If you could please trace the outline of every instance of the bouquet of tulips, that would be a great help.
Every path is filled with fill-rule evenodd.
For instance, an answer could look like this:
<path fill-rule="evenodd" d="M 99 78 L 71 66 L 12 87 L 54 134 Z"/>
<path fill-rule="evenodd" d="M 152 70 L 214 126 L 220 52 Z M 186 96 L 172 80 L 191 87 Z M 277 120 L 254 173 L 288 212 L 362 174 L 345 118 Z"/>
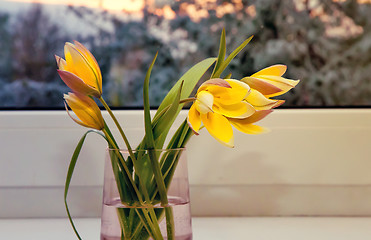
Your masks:
<path fill-rule="evenodd" d="M 173 149 L 185 147 L 191 136 L 198 135 L 203 126 L 216 140 L 229 147 L 234 147 L 233 127 L 242 132 L 249 134 L 258 134 L 264 132 L 265 128 L 253 124 L 272 112 L 272 109 L 282 104 L 284 101 L 271 98 L 285 93 L 297 85 L 299 81 L 287 79 L 282 77 L 286 70 L 286 65 L 276 65 L 268 67 L 252 75 L 239 80 L 232 79 L 230 74 L 221 78 L 222 74 L 232 60 L 248 43 L 252 38 L 251 36 L 226 57 L 226 43 L 224 29 L 221 35 L 219 52 L 217 58 L 208 58 L 196 64 L 179 79 L 163 100 L 152 120 L 150 114 L 150 106 L 148 92 L 151 72 L 156 60 L 156 55 L 150 65 L 144 80 L 143 91 L 145 134 L 139 146 L 133 149 L 115 116 L 102 96 L 102 78 L 99 66 L 93 55 L 80 42 L 66 43 L 64 49 L 66 59 L 56 56 L 58 71 L 61 78 L 72 91 L 64 95 L 67 113 L 77 123 L 90 129 L 83 136 L 79 142 L 72 156 L 66 179 L 64 199 L 67 213 L 77 237 L 81 239 L 73 223 L 66 200 L 71 179 L 77 159 L 87 134 L 93 132 L 102 136 L 106 141 L 109 148 L 113 150 L 112 167 L 122 203 L 126 206 L 146 207 L 160 204 L 165 210 L 157 214 L 148 208 L 140 212 L 118 213 L 122 227 L 121 239 L 163 239 L 159 230 L 158 221 L 166 216 L 167 239 L 175 239 L 173 230 L 174 224 L 171 208 L 168 203 L 167 190 L 177 164 L 178 155 L 159 160 L 155 150 L 162 149 Z M 109 114 L 117 128 L 122 138 L 129 155 L 126 159 L 120 152 L 120 148 L 109 127 L 103 118 L 95 99 L 100 101 Z M 169 131 L 183 106 L 187 102 L 193 103 L 189 110 L 187 117 L 179 127 L 172 137 L 168 137 Z M 200 79 L 214 63 L 214 67 L 209 80 L 202 83 L 193 97 L 190 96 Z M 146 150 L 146 155 L 138 154 L 136 150 Z M 77 117 L 72 116 L 69 112 L 68 107 L 74 112 Z M 170 138 L 166 147 L 166 138 Z"/>

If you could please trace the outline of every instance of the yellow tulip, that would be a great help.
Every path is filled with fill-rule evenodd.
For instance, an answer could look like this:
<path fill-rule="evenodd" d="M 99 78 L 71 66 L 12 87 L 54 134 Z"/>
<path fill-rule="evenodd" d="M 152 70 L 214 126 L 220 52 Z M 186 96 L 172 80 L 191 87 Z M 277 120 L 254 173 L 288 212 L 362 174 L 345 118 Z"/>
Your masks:
<path fill-rule="evenodd" d="M 79 118 L 77 119 L 71 116 L 68 110 L 67 105 L 65 105 L 68 115 L 77 123 L 85 127 L 101 130 L 104 128 L 104 121 L 101 112 L 99 108 L 93 99 L 87 96 L 83 95 L 79 93 L 69 93 L 64 95 L 64 98 L 68 105 L 76 115 Z"/>
<path fill-rule="evenodd" d="M 256 111 L 253 106 L 244 100 L 250 93 L 250 87 L 246 84 L 240 81 L 231 79 L 211 79 L 201 85 L 196 94 L 196 99 L 190 109 L 187 119 L 189 125 L 193 131 L 197 134 L 201 127 L 201 122 L 211 135 L 220 142 L 227 146 L 232 147 L 234 146 L 233 130 L 229 119 L 244 119 L 253 115 Z"/>
<path fill-rule="evenodd" d="M 263 133 L 268 131 L 269 130 L 260 126 L 252 124 L 254 123 L 261 120 L 262 119 L 272 112 L 274 110 L 259 110 L 261 111 L 257 111 L 252 115 L 244 119 L 235 119 L 229 118 L 230 123 L 238 130 L 244 133 L 249 134 L 258 134 Z"/>
<path fill-rule="evenodd" d="M 283 78 L 282 76 L 286 71 L 287 67 L 284 65 L 274 65 L 263 69 L 249 77 L 244 77 L 241 81 L 247 84 L 251 87 L 251 94 L 245 99 L 250 103 L 258 110 L 268 110 L 279 106 L 284 103 L 284 100 L 270 99 L 270 97 L 274 97 L 285 93 L 296 86 L 299 82 L 299 80 L 294 80 Z"/>
<path fill-rule="evenodd" d="M 96 60 L 92 54 L 80 43 L 74 40 L 74 44 L 67 42 L 64 48 L 65 60 L 59 56 L 55 56 L 59 68 L 58 72 L 60 76 L 67 86 L 71 88 L 75 92 L 80 93 L 86 95 L 91 95 L 99 98 L 102 94 L 102 78 L 100 69 L 98 64 Z"/>

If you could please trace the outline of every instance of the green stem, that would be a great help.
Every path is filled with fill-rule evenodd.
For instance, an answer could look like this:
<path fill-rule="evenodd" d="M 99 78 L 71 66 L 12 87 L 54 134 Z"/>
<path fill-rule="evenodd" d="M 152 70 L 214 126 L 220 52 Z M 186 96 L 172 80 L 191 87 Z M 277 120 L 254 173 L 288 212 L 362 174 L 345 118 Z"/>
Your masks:
<path fill-rule="evenodd" d="M 157 161 L 156 151 L 153 149 L 149 149 L 148 152 L 151 161 L 152 167 L 158 190 L 161 200 L 161 204 L 164 208 L 165 206 L 167 233 L 167 240 L 171 240 L 175 239 L 174 224 L 174 220 L 173 216 L 172 209 L 168 204 L 167 192 L 166 188 L 159 164 L 158 159 Z"/>
<path fill-rule="evenodd" d="M 124 141 L 131 158 L 132 158 L 133 163 L 135 161 L 135 157 L 133 153 L 132 149 L 128 140 L 124 132 L 117 119 L 108 105 L 102 97 L 99 98 L 100 101 L 103 105 L 113 120 L 119 131 Z"/>
<path fill-rule="evenodd" d="M 126 165 L 125 161 L 122 156 L 119 152 L 119 150 L 117 147 L 117 146 L 113 140 L 107 132 L 103 128 L 102 132 L 103 131 L 105 135 L 111 146 L 113 146 L 117 149 L 114 149 L 116 153 L 116 154 L 120 160 L 121 164 L 124 169 L 125 173 L 126 173 L 131 184 L 141 204 L 144 205 L 144 203 L 141 195 L 138 189 L 131 176 L 131 174 L 127 166 Z"/>
<path fill-rule="evenodd" d="M 167 206 L 168 203 L 167 192 L 162 174 L 160 168 L 158 161 L 157 162 L 156 150 L 152 149 L 149 149 L 148 152 L 152 167 L 154 175 L 155 180 L 157 185 L 161 200 L 161 205 L 163 206 Z"/>
<path fill-rule="evenodd" d="M 123 231 L 122 236 L 124 239 L 128 239 L 128 236 L 131 236 L 131 230 L 128 224 L 129 224 L 126 218 L 125 212 L 123 208 L 117 208 L 117 213 L 119 220 L 121 226 Z"/>
<path fill-rule="evenodd" d="M 179 104 L 190 102 L 192 102 L 196 100 L 196 98 L 194 97 L 189 98 L 183 99 L 179 101 Z"/>
<path fill-rule="evenodd" d="M 167 239 L 170 240 L 175 239 L 175 235 L 174 226 L 175 226 L 174 222 L 174 218 L 172 208 L 171 206 L 166 206 L 168 207 L 165 207 L 166 220 L 167 230 Z"/>
<path fill-rule="evenodd" d="M 136 169 L 136 173 L 138 174 L 139 178 L 139 182 L 147 204 L 144 204 L 141 194 L 136 185 L 131 177 L 129 169 L 128 169 L 124 160 L 118 149 L 115 149 L 116 154 L 119 158 L 122 165 L 127 175 L 134 190 L 135 191 L 142 206 L 147 206 L 151 202 L 147 189 L 140 176 L 139 169 Z M 153 239 L 162 239 L 161 233 L 157 219 L 156 215 L 151 205 L 148 210 L 150 214 L 151 218 L 149 218 L 148 214 L 144 209 L 143 212 L 145 218 L 141 218 L 141 221 L 145 221 L 147 221 L 147 225 L 156 237 L 156 238 Z M 117 146 L 109 134 L 104 130 L 102 130 L 105 134 L 107 138 L 107 139 L 111 145 L 117 147 Z M 133 161 L 134 167 L 135 169 L 135 161 Z M 167 202 L 167 196 L 166 198 L 166 204 Z M 144 224 L 146 226 L 145 222 L 143 222 Z M 152 217 L 153 223 L 151 220 Z M 149 229 L 146 230 L 149 231 Z M 165 193 L 166 195 L 166 190 Z M 125 217 L 127 216 L 122 216 Z"/>
<path fill-rule="evenodd" d="M 143 193 L 145 197 L 145 199 L 149 204 L 150 197 L 149 199 L 147 188 L 146 190 L 145 184 L 141 181 L 140 172 L 137 166 L 136 165 L 136 158 L 131 147 L 129 142 L 124 132 L 117 119 L 111 110 L 108 105 L 102 97 L 99 98 L 103 105 L 110 115 L 118 129 L 127 147 L 127 149 L 132 160 L 136 173 L 139 177 L 139 183 L 142 189 L 143 189 Z"/>
<path fill-rule="evenodd" d="M 114 174 L 116 181 L 118 189 L 120 195 L 120 199 L 121 199 L 129 205 L 132 205 L 133 202 L 136 198 L 135 191 L 134 193 L 130 187 L 131 184 L 128 179 L 129 176 L 122 171 L 121 172 L 122 167 L 120 166 L 121 162 L 118 161 L 113 155 L 113 154 L 117 155 L 117 153 L 112 152 L 111 156 L 111 152 L 108 152 L 109 156 L 111 160 L 112 170 Z M 106 132 L 114 142 L 116 146 L 112 146 L 110 143 L 108 148 L 113 148 L 118 145 L 117 144 L 107 124 L 105 122 L 105 127 L 104 129 Z M 125 187 L 126 183 L 128 187 Z M 127 167 L 130 169 L 130 166 Z"/>
<path fill-rule="evenodd" d="M 108 105 L 101 96 L 99 99 L 113 120 L 119 131 L 124 141 L 130 156 L 134 165 L 134 168 L 139 178 L 139 182 L 147 204 L 151 203 L 145 184 L 141 181 L 140 172 L 136 165 L 136 159 L 132 149 L 128 140 L 123 130 L 118 121 L 111 110 Z M 167 206 L 168 202 L 166 189 L 165 185 L 157 159 L 156 154 L 154 150 L 149 150 L 149 154 L 154 172 L 154 177 L 155 177 L 161 199 L 161 206 Z M 150 231 L 156 236 L 152 236 L 156 239 L 162 239 L 161 233 L 159 229 L 159 225 L 154 211 L 152 208 L 149 211 L 151 218 L 149 217 L 147 212 L 143 209 L 144 218 L 146 219 L 141 219 L 144 224 L 147 220 L 148 228 L 151 228 L 146 231 Z M 120 160 L 133 188 L 136 193 L 141 204 L 144 205 L 142 197 L 136 185 L 131 177 L 130 172 L 126 165 L 125 161 L 119 153 L 117 152 Z M 168 239 L 170 240 L 174 239 L 173 234 L 174 223 L 171 208 L 170 212 L 166 211 L 166 219 L 168 231 Z M 107 138 L 111 145 L 117 147 L 116 151 L 119 151 L 117 145 L 110 136 L 105 132 Z M 154 222 L 150 221 L 152 217 Z M 189 99 L 184 101 L 190 101 Z"/>
<path fill-rule="evenodd" d="M 157 226 L 152 222 L 150 217 L 148 216 L 147 209 L 143 208 L 139 209 L 137 208 L 135 209 L 144 226 L 149 234 L 152 235 L 153 239 L 156 240 L 163 240 L 163 238 L 157 222 Z M 145 219 L 144 220 L 139 211 L 142 211 L 143 214 Z"/>

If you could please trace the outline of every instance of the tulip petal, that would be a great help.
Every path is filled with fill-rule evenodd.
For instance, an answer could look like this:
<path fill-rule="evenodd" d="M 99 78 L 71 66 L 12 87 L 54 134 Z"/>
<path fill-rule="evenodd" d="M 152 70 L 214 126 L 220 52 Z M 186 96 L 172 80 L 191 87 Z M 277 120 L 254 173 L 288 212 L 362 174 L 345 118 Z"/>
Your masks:
<path fill-rule="evenodd" d="M 234 88 L 235 90 L 240 89 L 241 89 L 242 92 L 242 88 L 243 89 L 249 93 L 250 91 L 250 86 L 245 83 L 238 80 L 230 79 L 226 79 L 227 82 L 231 85 L 232 89 Z"/>
<path fill-rule="evenodd" d="M 70 43 L 66 43 L 65 46 L 65 56 L 67 64 L 68 70 L 69 71 L 73 73 L 82 79 L 86 84 L 95 88 L 98 90 L 100 90 L 98 78 L 95 73 L 93 67 L 89 65 L 88 61 L 85 58 L 75 47 L 75 46 Z"/>
<path fill-rule="evenodd" d="M 66 65 L 67 65 L 66 61 L 62 58 L 56 55 L 55 56 L 55 57 L 59 70 L 65 70 Z"/>
<path fill-rule="evenodd" d="M 81 93 L 85 95 L 92 95 L 98 97 L 100 96 L 100 94 L 95 88 L 91 87 L 84 82 L 84 81 L 74 74 L 70 72 L 67 71 L 57 70 L 61 78 L 68 87 L 76 93 Z"/>
<path fill-rule="evenodd" d="M 260 75 L 259 78 L 260 79 L 267 82 L 272 84 L 281 89 L 281 92 L 265 95 L 269 97 L 273 97 L 276 96 L 281 95 L 287 92 L 294 87 L 299 83 L 299 80 L 292 80 L 277 76 L 265 75 Z"/>
<path fill-rule="evenodd" d="M 100 70 L 99 66 L 95 58 L 91 53 L 84 45 L 79 42 L 75 40 L 74 39 L 74 44 L 76 48 L 86 59 L 89 63 L 90 64 L 94 67 L 94 70 Z"/>
<path fill-rule="evenodd" d="M 265 133 L 269 131 L 268 129 L 257 125 L 251 124 L 241 125 L 237 123 L 233 122 L 231 122 L 234 127 L 238 130 L 244 133 L 249 134 L 258 134 Z"/>
<path fill-rule="evenodd" d="M 258 134 L 267 132 L 270 131 L 266 128 L 256 125 L 252 124 L 264 118 L 273 111 L 271 110 L 261 110 L 263 111 L 258 111 L 250 117 L 243 119 L 233 119 L 229 118 L 230 123 L 238 130 L 244 133 L 249 134 Z"/>
<path fill-rule="evenodd" d="M 227 118 L 217 113 L 214 113 L 210 112 L 206 114 L 201 114 L 201 119 L 204 125 L 210 134 L 217 140 L 223 144 L 229 147 L 233 147 L 234 145 L 233 130 Z"/>
<path fill-rule="evenodd" d="M 231 88 L 230 84 L 225 80 L 220 78 L 214 78 L 216 79 L 211 79 L 206 81 L 199 87 L 198 92 L 200 92 L 204 90 L 209 86 L 216 86 L 228 88 Z"/>
<path fill-rule="evenodd" d="M 251 89 L 251 93 L 244 99 L 251 104 L 258 110 L 267 110 L 272 108 L 275 107 L 275 106 L 279 100 L 274 100 L 267 98 L 261 93 L 258 91 L 254 89 Z M 281 102 L 280 106 L 282 104 Z"/>
<path fill-rule="evenodd" d="M 225 80 L 230 84 L 231 88 L 227 88 L 218 86 L 209 86 L 205 89 L 208 91 L 214 96 L 214 103 L 228 105 L 235 104 L 241 101 L 249 94 L 250 88 L 248 85 L 240 81 L 236 80 L 228 79 L 229 80 Z"/>
<path fill-rule="evenodd" d="M 264 80 L 253 77 L 246 77 L 241 80 L 241 81 L 247 84 L 252 88 L 260 92 L 264 95 L 270 95 L 274 94 L 279 93 L 283 90 L 282 89 L 276 86 L 271 83 L 264 81 Z"/>
<path fill-rule="evenodd" d="M 201 125 L 201 119 L 200 114 L 196 109 L 196 108 L 193 103 L 193 105 L 190 107 L 187 118 L 187 122 L 189 126 L 193 131 L 197 136 L 200 129 Z"/>
<path fill-rule="evenodd" d="M 293 80 L 277 76 L 267 75 L 260 75 L 259 78 L 261 79 L 270 81 L 270 83 L 277 85 L 275 86 L 280 86 L 275 84 L 282 84 L 288 86 L 292 88 L 296 86 L 299 82 L 299 80 Z"/>
<path fill-rule="evenodd" d="M 278 107 L 285 103 L 285 100 L 279 100 L 271 107 L 274 108 Z M 263 108 L 262 110 L 264 110 Z"/>
<path fill-rule="evenodd" d="M 202 91 L 198 93 L 197 94 L 197 98 L 194 104 L 198 112 L 202 113 L 200 114 L 205 114 L 213 111 L 212 109 L 213 107 L 214 97 L 210 92 L 206 91 Z"/>
<path fill-rule="evenodd" d="M 257 111 L 251 116 L 247 118 L 243 119 L 228 119 L 232 122 L 230 123 L 236 123 L 240 125 L 246 125 L 254 123 L 261 120 L 266 117 L 266 116 L 272 112 L 274 111 L 272 110 L 260 110 L 262 111 Z"/>
<path fill-rule="evenodd" d="M 245 101 L 241 101 L 237 103 L 229 105 L 219 104 L 214 104 L 213 110 L 215 111 L 215 112 L 230 118 L 246 118 L 254 114 L 256 110 L 255 109 L 251 104 Z"/>
<path fill-rule="evenodd" d="M 285 103 L 285 100 L 278 100 L 272 104 L 263 106 L 254 106 L 254 108 L 258 111 L 268 110 L 276 108 L 280 106 Z"/>
<path fill-rule="evenodd" d="M 95 58 L 91 53 L 84 45 L 77 41 L 74 41 L 75 46 L 78 51 L 83 55 L 95 72 L 98 78 L 99 86 L 100 84 L 100 90 L 102 87 L 102 77 L 100 69 L 98 63 Z"/>
<path fill-rule="evenodd" d="M 273 65 L 263 69 L 259 71 L 252 75 L 250 76 L 253 77 L 257 77 L 261 75 L 266 75 L 281 76 L 286 72 L 287 68 L 287 66 L 286 65 L 278 64 L 277 65 Z"/>
<path fill-rule="evenodd" d="M 104 128 L 104 121 L 99 108 L 95 102 L 94 101 L 94 100 L 87 96 L 81 94 L 75 93 L 69 93 L 68 95 L 64 95 L 64 98 L 69 106 L 81 121 L 77 121 L 79 120 L 73 118 L 76 122 L 84 126 L 87 126 L 95 129 L 100 130 Z"/>
<path fill-rule="evenodd" d="M 93 128 L 89 125 L 88 125 L 76 118 L 71 115 L 66 103 L 64 103 L 66 111 L 69 117 L 75 122 L 80 125 L 88 128 Z"/>

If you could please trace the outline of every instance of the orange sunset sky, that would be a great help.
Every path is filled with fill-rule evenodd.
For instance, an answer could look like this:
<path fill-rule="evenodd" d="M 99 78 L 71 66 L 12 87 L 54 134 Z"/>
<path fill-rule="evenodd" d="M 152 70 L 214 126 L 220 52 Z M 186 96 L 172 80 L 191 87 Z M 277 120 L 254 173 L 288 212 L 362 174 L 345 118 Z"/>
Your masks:
<path fill-rule="evenodd" d="M 110 11 L 122 11 L 130 13 L 140 13 L 146 3 L 152 12 L 165 18 L 172 19 L 176 17 L 174 13 L 168 4 L 172 2 L 171 0 L 5 0 L 11 2 L 39 3 L 65 5 L 82 6 L 93 8 L 98 8 Z M 215 4 L 216 0 L 197 0 L 198 4 L 206 8 L 196 9 L 194 5 L 188 4 L 183 4 L 183 11 L 193 19 L 197 21 L 201 18 L 208 17 L 208 12 L 206 9 L 207 4 Z M 222 5 L 215 5 L 216 16 L 220 17 L 227 13 L 233 13 L 235 9 L 231 4 L 225 3 Z M 245 9 L 251 17 L 255 15 L 255 6 L 251 5 Z M 230 0 L 238 5 L 234 5 L 239 9 L 243 7 L 241 0 Z M 299 10 L 305 1 L 306 0 L 296 0 L 295 2 Z M 371 4 L 371 0 L 358 0 L 359 3 L 364 4 Z M 314 4 L 322 0 L 310 0 L 310 3 Z M 342 2 L 346 0 L 332 0 L 336 2 Z M 322 15 L 319 11 L 318 15 Z"/>

